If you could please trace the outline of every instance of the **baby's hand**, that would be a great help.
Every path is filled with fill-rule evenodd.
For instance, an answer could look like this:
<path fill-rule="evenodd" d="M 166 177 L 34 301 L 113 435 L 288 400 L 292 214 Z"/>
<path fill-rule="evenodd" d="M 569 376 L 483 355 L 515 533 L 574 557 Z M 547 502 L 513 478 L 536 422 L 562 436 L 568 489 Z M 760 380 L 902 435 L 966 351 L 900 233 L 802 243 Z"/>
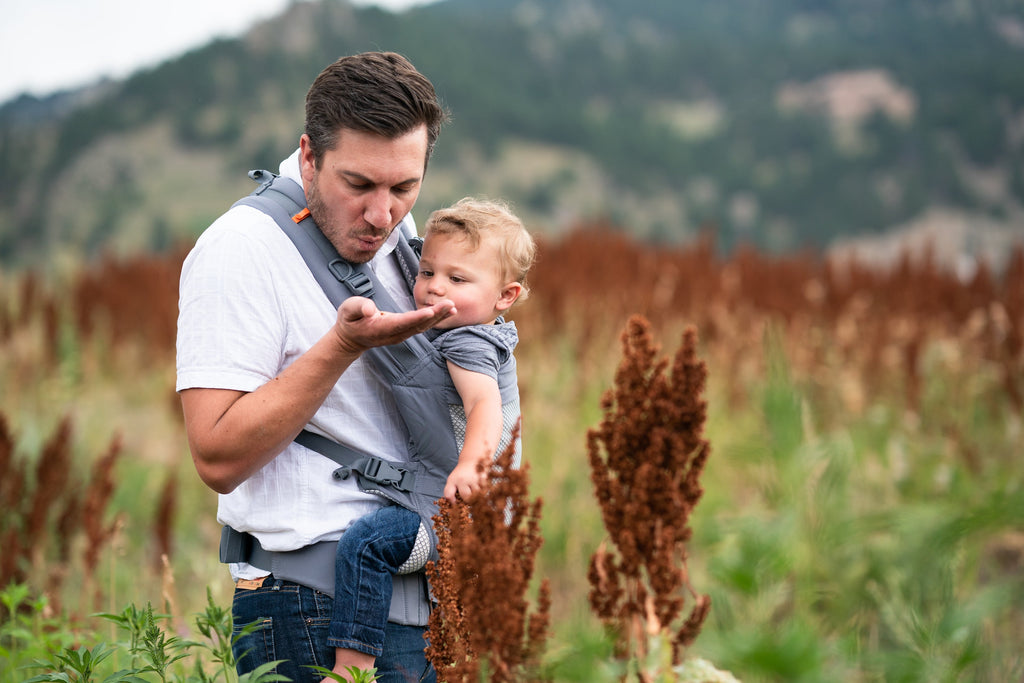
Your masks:
<path fill-rule="evenodd" d="M 486 475 L 482 470 L 478 470 L 476 463 L 459 463 L 448 477 L 444 491 L 444 497 L 452 502 L 456 502 L 456 495 L 460 496 L 463 500 L 467 500 L 481 489 L 486 480 Z"/>

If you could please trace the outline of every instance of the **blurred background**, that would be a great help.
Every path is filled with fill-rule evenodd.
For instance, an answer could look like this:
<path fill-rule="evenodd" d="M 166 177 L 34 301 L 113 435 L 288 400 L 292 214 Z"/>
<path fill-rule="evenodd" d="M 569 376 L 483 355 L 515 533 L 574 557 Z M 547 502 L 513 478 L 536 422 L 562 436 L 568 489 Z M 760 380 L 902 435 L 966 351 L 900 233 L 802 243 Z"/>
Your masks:
<path fill-rule="evenodd" d="M 509 199 L 540 240 L 530 300 L 513 310 L 524 415 L 523 445 L 533 494 L 544 500 L 538 575 L 553 582 L 554 615 L 547 659 L 553 681 L 621 680 L 607 666 L 614 649 L 588 605 L 587 562 L 606 537 L 589 479 L 586 433 L 598 424 L 622 354 L 620 335 L 630 315 L 644 316 L 663 357 L 676 352 L 684 329 L 695 329 L 707 371 L 705 435 L 711 446 L 687 549 L 692 585 L 712 598 L 711 613 L 691 651 L 746 681 L 1024 681 L 1024 468 L 1024 2 L 1009 0 L 449 0 L 391 5 L 323 1 L 249 2 L 222 15 L 215 7 L 141 3 L 105 17 L 102 4 L 42 2 L 2 9 L 0 116 L 0 599 L 0 682 L 25 680 L 23 666 L 62 646 L 117 638 L 89 615 L 153 602 L 183 634 L 207 597 L 227 607 L 233 586 L 217 558 L 216 498 L 195 476 L 173 387 L 177 286 L 181 260 L 203 228 L 253 187 L 246 170 L 276 167 L 298 145 L 306 89 L 321 68 L 341 55 L 377 48 L 405 53 L 433 82 L 454 119 L 442 134 L 414 213 L 420 225 L 432 209 L 471 193 Z M 119 59 L 77 71 L 110 45 Z M 41 69 L 56 54 L 58 71 Z"/>
<path fill-rule="evenodd" d="M 853 0 L 682 0 L 505 0 L 383 4 L 265 0 L 261 2 L 123 8 L 104 15 L 104 4 L 40 3 L 6 10 L 4 48 L 10 73 L 0 96 L 0 259 L 6 265 L 53 260 L 55 254 L 155 249 L 190 240 L 238 195 L 249 190 L 244 170 L 275 165 L 298 144 L 305 88 L 324 65 L 340 55 L 374 48 L 403 52 L 434 81 L 454 120 L 441 139 L 417 213 L 420 220 L 436 206 L 470 193 L 497 195 L 513 200 L 534 229 L 556 235 L 581 222 L 604 222 L 650 243 L 684 243 L 712 228 L 717 248 L 728 251 L 745 242 L 776 254 L 806 248 L 883 259 L 899 244 L 932 245 L 942 258 L 970 275 L 972 256 L 982 255 L 998 267 L 1024 230 L 1024 21 L 1019 1 L 943 0 L 900 3 Z M 91 54 L 106 79 L 84 82 Z"/>

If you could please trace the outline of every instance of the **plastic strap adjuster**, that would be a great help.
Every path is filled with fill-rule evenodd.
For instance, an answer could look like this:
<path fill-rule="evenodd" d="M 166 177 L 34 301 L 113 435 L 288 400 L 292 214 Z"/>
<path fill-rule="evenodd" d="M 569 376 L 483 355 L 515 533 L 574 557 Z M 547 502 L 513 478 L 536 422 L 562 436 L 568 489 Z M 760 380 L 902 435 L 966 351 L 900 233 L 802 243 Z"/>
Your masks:
<path fill-rule="evenodd" d="M 391 486 L 404 490 L 403 483 L 407 470 L 397 467 L 385 460 L 373 457 L 366 457 L 357 462 L 352 468 L 368 481 L 383 486 Z"/>
<path fill-rule="evenodd" d="M 342 259 L 335 259 L 328 264 L 328 267 L 333 276 L 340 282 L 346 285 L 355 296 L 371 297 L 373 292 L 373 286 L 371 281 L 366 274 L 355 270 L 353 266 Z"/>
<path fill-rule="evenodd" d="M 270 188 L 274 181 L 278 176 L 268 171 L 260 169 L 250 170 L 248 173 L 249 178 L 261 184 L 259 186 L 252 194 L 259 195 L 263 194 L 263 192 Z"/>

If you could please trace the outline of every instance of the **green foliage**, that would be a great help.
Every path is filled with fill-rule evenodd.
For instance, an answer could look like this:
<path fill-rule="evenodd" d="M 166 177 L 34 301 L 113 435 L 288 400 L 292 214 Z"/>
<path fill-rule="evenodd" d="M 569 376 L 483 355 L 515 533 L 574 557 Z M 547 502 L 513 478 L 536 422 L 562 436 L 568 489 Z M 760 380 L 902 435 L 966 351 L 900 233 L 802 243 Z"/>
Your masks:
<path fill-rule="evenodd" d="M 0 626 L 0 681 L 12 683 L 23 680 L 17 673 L 32 669 L 45 669 L 44 673 L 28 678 L 25 683 L 61 682 L 66 683 L 153 683 L 213 683 L 221 679 L 226 683 L 273 683 L 290 680 L 274 672 L 279 661 L 268 663 L 247 674 L 236 676 L 232 651 L 232 619 L 229 611 L 215 604 L 208 591 L 206 610 L 195 617 L 196 629 L 205 640 L 195 642 L 170 634 L 164 624 L 170 617 L 154 613 L 151 604 L 141 610 L 132 603 L 117 614 L 107 613 L 94 615 L 115 624 L 127 637 L 127 641 L 111 644 L 100 642 L 90 648 L 77 643 L 98 639 L 99 631 L 84 629 L 74 634 L 57 620 L 43 618 L 44 601 L 31 601 L 26 586 L 10 585 L 0 596 L 8 612 Z M 128 657 L 128 668 L 114 669 L 125 652 Z M 249 624 L 235 638 L 249 634 L 257 626 Z M 215 665 L 212 669 L 206 664 L 204 653 L 209 655 Z M 376 678 L 355 679 L 368 683 Z M 64 632 L 64 637 L 57 638 L 52 634 Z"/>
<path fill-rule="evenodd" d="M 648 652 L 643 661 L 630 660 L 626 662 L 609 658 L 590 662 L 590 672 L 588 680 L 607 681 L 618 681 L 622 683 L 740 683 L 730 672 L 720 670 L 705 659 L 690 657 L 677 664 L 672 663 L 672 644 L 664 637 L 652 637 L 648 645 Z"/>
<path fill-rule="evenodd" d="M 329 679 L 343 683 L 349 681 L 352 683 L 373 683 L 379 679 L 376 673 L 376 669 L 363 670 L 354 666 L 345 668 L 348 675 L 347 679 L 341 675 L 323 667 L 313 667 L 315 671 L 319 672 Z"/>
<path fill-rule="evenodd" d="M 712 582 L 713 616 L 700 641 L 713 661 L 751 681 L 825 681 L 858 679 L 916 681 L 1002 680 L 996 672 L 1020 669 L 1021 661 L 1012 643 L 1022 636 L 1019 610 L 1024 594 L 1024 581 L 1018 572 L 994 573 L 986 548 L 1012 538 L 1024 523 L 1024 494 L 993 471 L 987 477 L 971 476 L 961 464 L 951 478 L 927 481 L 934 469 L 921 468 L 924 479 L 900 491 L 886 462 L 878 460 L 887 448 L 874 442 L 880 438 L 893 442 L 893 431 L 862 430 L 855 420 L 825 435 L 814 432 L 814 412 L 800 389 L 779 366 L 761 387 L 763 462 L 743 461 L 749 472 L 733 472 L 733 486 L 745 487 L 745 479 L 760 482 L 759 501 L 747 501 L 747 515 L 723 510 L 695 531 L 695 538 L 711 541 L 702 545 Z M 972 486 L 959 493 L 950 487 L 957 476 L 971 477 Z"/>
<path fill-rule="evenodd" d="M 242 675 L 238 677 L 238 683 L 271 683 L 286 682 L 290 680 L 286 676 L 274 673 L 274 668 L 279 664 L 281 660 L 276 660 L 259 666 L 251 672 Z"/>
<path fill-rule="evenodd" d="M 692 583 L 712 596 L 711 613 L 691 653 L 745 681 L 1024 681 L 1024 535 L 1024 478 L 1019 463 L 1022 416 L 1005 382 L 1019 379 L 1019 356 L 987 356 L 970 340 L 1013 339 L 1018 327 L 952 326 L 951 336 L 923 337 L 916 364 L 908 363 L 899 344 L 883 341 L 881 359 L 898 359 L 860 377 L 865 394 L 847 406 L 841 381 L 855 352 L 787 362 L 783 346 L 801 353 L 840 343 L 801 323 L 800 309 L 762 338 L 762 318 L 748 318 L 749 291 L 739 297 L 711 302 L 722 317 L 709 319 L 709 400 L 707 437 L 715 449 L 702 477 L 706 493 L 694 518 L 688 550 Z M 166 619 L 141 605 L 167 588 L 146 563 L 152 550 L 154 466 L 161 456 L 193 475 L 178 414 L 167 417 L 171 359 L 132 365 L 133 348 L 73 340 L 76 352 L 59 365 L 40 363 L 32 325 L 15 330 L 2 353 L 8 385 L 24 389 L 9 396 L 7 413 L 17 416 L 30 452 L 37 452 L 59 407 L 73 404 L 97 443 L 79 452 L 98 452 L 113 430 L 128 429 L 113 511 L 127 519 L 125 530 L 99 567 L 97 579 L 111 605 L 131 604 L 121 612 L 99 615 L 109 633 L 77 618 L 73 601 L 38 597 L 47 586 L 8 586 L 0 595 L 0 683 L 15 683 L 36 675 L 72 681 L 75 669 L 92 666 L 94 680 L 117 675 L 206 683 L 234 681 L 229 586 L 216 554 L 214 497 L 196 477 L 184 476 L 175 524 L 178 583 L 212 588 L 182 594 L 176 615 L 198 611 L 194 641 L 179 629 L 152 630 Z M 552 579 L 553 620 L 544 673 L 553 681 L 616 681 L 637 671 L 612 668 L 613 646 L 586 608 L 584 566 L 604 534 L 587 480 L 583 432 L 598 419 L 599 396 L 612 377 L 614 344 L 603 334 L 617 296 L 638 303 L 644 293 L 625 285 L 601 291 L 582 276 L 592 273 L 611 281 L 614 268 L 585 267 L 556 258 L 558 295 L 575 283 L 593 298 L 545 307 L 540 286 L 534 292 L 554 320 L 521 318 L 525 334 L 519 359 L 524 411 L 524 454 L 545 509 L 537 576 Z M 887 313 L 886 306 L 907 293 L 895 289 L 870 301 L 870 319 L 905 329 L 908 318 Z M 871 351 L 874 337 L 855 316 L 847 343 Z M 972 303 L 963 320 L 992 311 L 1008 315 L 1001 303 Z M 908 401 L 904 385 L 911 369 L 920 380 L 917 402 Z M 245 677 L 249 682 L 278 680 L 271 664 Z M 934 325 L 942 319 L 926 309 L 909 320 Z M 964 293 L 958 289 L 948 297 L 933 291 L 943 307 Z M 772 276 L 749 278 L 766 289 Z M 1001 357 L 1015 375 L 1001 375 Z M 616 253 L 617 264 L 631 265 L 625 254 Z"/>
<path fill-rule="evenodd" d="M 46 681 L 68 683 L 72 682 L 81 683 L 90 683 L 94 680 L 93 676 L 100 664 L 114 653 L 113 649 L 101 643 L 90 649 L 84 648 L 66 648 L 62 651 L 55 654 L 54 661 L 48 663 L 42 662 L 38 665 L 56 669 L 56 671 L 38 675 L 27 680 L 26 683 L 40 683 Z M 135 676 L 135 671 L 122 670 L 100 679 L 104 683 L 113 683 L 123 681 L 134 683 L 141 683 L 146 680 Z"/>
<path fill-rule="evenodd" d="M 47 601 L 43 598 L 32 597 L 28 586 L 21 584 L 10 584 L 0 594 L 0 601 L 3 605 L 4 612 L 0 621 L 0 680 L 7 681 L 23 680 L 18 673 L 28 664 L 50 652 L 60 651 L 71 646 L 74 641 L 74 635 L 66 622 L 61 618 L 46 617 Z"/>

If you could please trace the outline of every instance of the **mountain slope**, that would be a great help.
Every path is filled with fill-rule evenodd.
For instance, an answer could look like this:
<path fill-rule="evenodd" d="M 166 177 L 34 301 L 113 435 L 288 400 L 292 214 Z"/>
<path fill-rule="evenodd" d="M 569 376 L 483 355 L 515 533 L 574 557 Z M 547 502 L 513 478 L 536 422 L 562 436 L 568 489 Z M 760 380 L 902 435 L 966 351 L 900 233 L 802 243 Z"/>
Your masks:
<path fill-rule="evenodd" d="M 240 39 L 218 41 L 72 103 L 63 97 L 61 110 L 27 97 L 0 108 L 0 260 L 22 263 L 59 252 L 157 248 L 191 238 L 249 187 L 245 169 L 272 167 L 297 144 L 305 89 L 321 67 L 339 55 L 372 48 L 406 53 L 434 82 L 454 117 L 441 139 L 416 214 L 420 220 L 435 206 L 474 193 L 506 196 L 538 231 L 559 231 L 583 220 L 606 220 L 651 240 L 687 240 L 704 226 L 713 225 L 723 249 L 743 241 L 780 251 L 881 233 L 948 209 L 1014 235 L 1024 234 L 1024 22 L 1021 4 L 1007 0 L 989 2 L 846 0 L 543 0 L 445 1 L 398 14 L 326 0 L 298 3 Z"/>

